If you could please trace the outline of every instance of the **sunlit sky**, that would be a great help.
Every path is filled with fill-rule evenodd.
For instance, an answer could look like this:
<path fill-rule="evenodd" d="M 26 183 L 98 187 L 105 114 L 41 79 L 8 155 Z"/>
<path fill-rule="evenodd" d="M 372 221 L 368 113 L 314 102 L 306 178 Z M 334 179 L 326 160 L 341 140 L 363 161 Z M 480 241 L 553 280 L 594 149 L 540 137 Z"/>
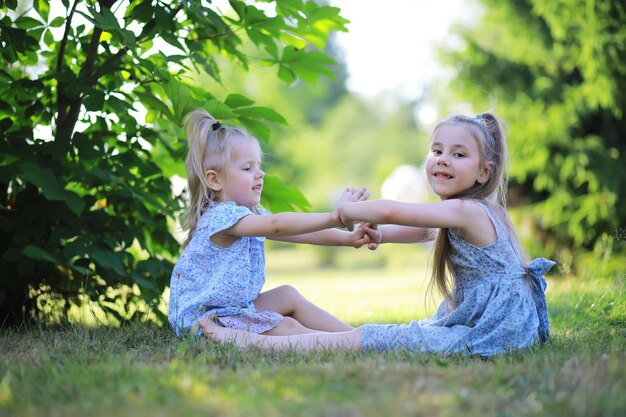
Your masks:
<path fill-rule="evenodd" d="M 419 97 L 424 86 L 441 71 L 434 59 L 434 48 L 442 41 L 450 42 L 449 29 L 451 24 L 458 21 L 466 22 L 478 15 L 471 9 L 473 1 L 453 0 L 331 0 L 331 4 L 340 8 L 342 16 L 352 22 L 348 26 L 349 32 L 338 34 L 338 41 L 344 52 L 344 59 L 347 65 L 349 74 L 348 87 L 351 91 L 367 96 L 374 96 L 385 90 L 391 90 L 408 99 Z"/>

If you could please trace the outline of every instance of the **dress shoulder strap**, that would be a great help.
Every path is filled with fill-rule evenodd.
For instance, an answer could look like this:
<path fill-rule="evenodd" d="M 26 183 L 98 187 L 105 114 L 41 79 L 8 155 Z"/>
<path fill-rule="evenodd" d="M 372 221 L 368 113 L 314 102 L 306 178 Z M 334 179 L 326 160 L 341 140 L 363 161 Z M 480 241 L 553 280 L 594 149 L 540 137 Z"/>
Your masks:
<path fill-rule="evenodd" d="M 488 203 L 483 200 L 474 200 L 478 205 L 482 207 L 487 214 L 495 228 L 498 239 L 502 237 L 506 237 L 508 234 L 506 231 L 506 229 L 499 218 L 494 212 L 494 207 L 491 207 L 489 203 Z"/>

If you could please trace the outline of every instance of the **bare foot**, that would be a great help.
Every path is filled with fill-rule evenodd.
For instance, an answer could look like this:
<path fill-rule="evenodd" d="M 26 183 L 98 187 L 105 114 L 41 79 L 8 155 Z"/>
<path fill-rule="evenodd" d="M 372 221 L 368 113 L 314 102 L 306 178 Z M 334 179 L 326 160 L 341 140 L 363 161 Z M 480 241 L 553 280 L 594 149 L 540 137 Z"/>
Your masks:
<path fill-rule="evenodd" d="M 222 344 L 233 344 L 239 348 L 243 348 L 251 346 L 256 346 L 260 342 L 254 337 L 258 335 L 240 330 L 223 327 L 219 325 L 210 317 L 206 317 L 200 321 L 200 325 L 201 325 L 207 338 L 215 342 Z"/>
<path fill-rule="evenodd" d="M 223 328 L 217 324 L 211 316 L 203 318 L 199 323 L 203 329 L 205 335 L 210 339 L 216 342 L 222 343 L 223 341 L 220 336 L 219 330 Z"/>

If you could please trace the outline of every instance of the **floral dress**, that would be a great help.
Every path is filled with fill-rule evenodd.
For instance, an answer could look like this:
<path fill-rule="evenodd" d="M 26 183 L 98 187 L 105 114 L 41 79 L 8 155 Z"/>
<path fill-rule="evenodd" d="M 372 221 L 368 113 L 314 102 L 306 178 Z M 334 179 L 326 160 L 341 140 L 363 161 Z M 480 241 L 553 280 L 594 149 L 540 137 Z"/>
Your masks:
<path fill-rule="evenodd" d="M 258 333 L 262 333 L 279 325 L 283 321 L 283 316 L 273 311 L 258 311 L 252 303 L 258 296 L 265 282 L 265 274 L 264 237 L 241 237 L 228 247 L 224 248 L 213 243 L 210 238 L 215 234 L 233 226 L 243 217 L 256 214 L 246 207 L 238 206 L 233 201 L 212 205 L 201 217 L 191 240 L 179 258 L 173 270 L 170 285 L 170 297 L 168 309 L 169 321 L 176 333 L 180 335 L 191 330 L 202 318 L 209 316 L 215 317 L 223 326 Z M 258 209 L 261 215 L 268 214 L 264 209 Z M 193 329 L 197 334 L 201 334 L 201 329 Z"/>
<path fill-rule="evenodd" d="M 556 262 L 541 258 L 532 260 L 526 268 L 520 260 L 506 227 L 495 217 L 487 205 L 478 203 L 484 208 L 494 225 L 497 235 L 497 241 L 483 248 L 477 247 L 460 238 L 453 230 L 447 229 L 451 245 L 452 274 L 455 278 L 455 287 L 453 291 L 457 306 L 448 313 L 443 302 L 434 317 L 399 325 L 365 325 L 362 329 L 362 349 L 378 351 L 401 349 L 413 351 L 450 353 L 457 352 L 483 356 L 489 356 L 530 346 L 537 340 L 544 342 L 549 338 L 549 322 L 545 296 L 546 282 L 544 276 Z"/>

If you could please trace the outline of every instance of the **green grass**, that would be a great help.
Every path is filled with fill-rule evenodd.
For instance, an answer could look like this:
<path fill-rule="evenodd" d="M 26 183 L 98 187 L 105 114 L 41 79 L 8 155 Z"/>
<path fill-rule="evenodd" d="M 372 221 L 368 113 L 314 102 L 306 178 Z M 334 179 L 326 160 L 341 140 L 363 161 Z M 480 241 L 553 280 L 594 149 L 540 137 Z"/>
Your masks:
<path fill-rule="evenodd" d="M 379 322 L 404 322 L 417 318 L 423 318 L 435 313 L 439 300 L 428 292 L 428 252 L 415 250 L 415 246 L 393 248 L 389 246 L 374 252 L 363 250 L 357 251 L 351 248 L 334 249 L 335 267 L 317 268 L 320 255 L 317 247 L 303 247 L 293 250 L 267 254 L 267 289 L 284 284 L 290 284 L 299 290 L 307 299 L 338 316 L 345 321 L 354 325 Z"/>
<path fill-rule="evenodd" d="M 254 350 L 243 351 L 193 338 L 177 340 L 167 328 L 160 328 L 150 323 L 135 323 L 117 328 L 64 324 L 52 327 L 24 326 L 18 329 L 3 329 L 0 335 L 0 416 L 212 416 L 421 416 L 621 416 L 626 414 L 626 298 L 624 276 L 589 276 L 549 278 L 548 300 L 554 339 L 545 346 L 489 359 L 419 355 L 405 353 L 359 354 L 324 352 L 312 355 L 289 353 L 264 354 Z M 427 316 L 436 306 L 427 293 L 427 256 L 413 248 L 369 254 L 364 251 L 338 251 L 334 268 L 318 269 L 315 258 L 322 255 L 309 249 L 276 251 L 268 253 L 268 287 L 290 283 L 306 296 L 355 326 L 364 322 L 397 322 Z"/>

